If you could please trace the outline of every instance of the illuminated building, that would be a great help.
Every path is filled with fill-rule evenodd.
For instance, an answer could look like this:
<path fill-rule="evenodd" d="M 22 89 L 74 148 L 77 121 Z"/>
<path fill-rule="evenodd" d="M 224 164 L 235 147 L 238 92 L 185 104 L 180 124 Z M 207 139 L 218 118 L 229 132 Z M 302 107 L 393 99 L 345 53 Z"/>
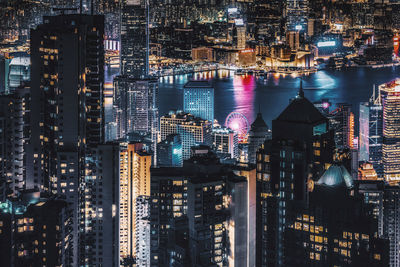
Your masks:
<path fill-rule="evenodd" d="M 135 144 L 127 144 L 126 148 L 122 148 L 120 155 L 120 175 L 119 190 L 120 194 L 119 205 L 119 253 L 122 261 L 128 262 L 136 257 L 136 251 L 140 250 L 138 242 L 140 240 L 136 238 L 136 221 L 138 218 L 136 215 L 136 211 L 138 206 L 137 199 L 140 196 L 150 196 L 150 177 L 151 155 L 142 150 L 143 145 L 139 143 Z"/>
<path fill-rule="evenodd" d="M 382 156 L 384 179 L 390 183 L 394 183 L 400 180 L 400 104 L 400 97 L 399 93 L 400 89 L 400 78 L 391 82 L 383 84 L 379 86 L 379 92 L 383 108 L 383 137 Z"/>
<path fill-rule="evenodd" d="M 345 168 L 339 165 L 332 165 L 314 185 L 308 194 L 308 205 L 288 205 L 287 226 L 284 238 L 284 266 L 388 266 L 389 260 L 389 241 L 378 237 L 378 223 L 371 215 L 370 210 L 361 197 L 353 196 L 351 192 L 355 186 L 352 178 Z"/>
<path fill-rule="evenodd" d="M 210 121 L 204 120 L 187 113 L 181 112 L 175 112 L 171 111 L 168 115 L 161 117 L 160 122 L 160 134 L 163 141 L 167 136 L 171 134 L 179 134 L 182 142 L 182 152 L 183 160 L 190 158 L 190 148 L 197 144 L 201 144 L 212 145 L 212 125 Z"/>
<path fill-rule="evenodd" d="M 307 28 L 308 12 L 308 0 L 286 0 L 285 12 L 286 24 L 286 31 L 293 31 L 306 32 Z"/>
<path fill-rule="evenodd" d="M 199 47 L 197 48 L 193 48 L 192 51 L 192 58 L 194 61 L 205 62 L 211 62 L 215 61 L 215 53 L 213 49 L 208 47 Z"/>
<path fill-rule="evenodd" d="M 214 122 L 214 88 L 206 81 L 190 81 L 186 83 L 183 89 L 183 103 L 184 111 L 202 119 L 207 120 L 213 124 Z"/>
<path fill-rule="evenodd" d="M 347 148 L 354 148 L 354 115 L 351 111 L 351 104 L 339 103 L 337 108 L 329 115 L 330 128 L 334 130 L 335 138 L 335 142 L 336 148 L 342 149 Z"/>
<path fill-rule="evenodd" d="M 152 141 L 156 144 L 158 133 L 158 81 L 150 78 L 138 79 L 128 76 L 118 76 L 114 78 L 114 92 L 113 97 L 114 115 L 117 125 L 117 139 L 126 139 L 128 134 L 135 132 L 147 133 L 152 135 Z"/>
<path fill-rule="evenodd" d="M 27 201 L 22 200 L 18 201 L 10 201 L 0 202 L 0 247 L 3 251 L 0 255 L 0 259 L 3 266 L 61 266 L 66 262 L 64 253 L 70 242 L 72 237 L 68 229 L 67 224 L 71 219 L 68 214 L 65 202 L 60 200 L 40 199 L 27 199 Z"/>
<path fill-rule="evenodd" d="M 265 141 L 266 140 L 271 138 L 271 132 L 268 126 L 265 122 L 262 117 L 262 114 L 259 112 L 257 115 L 256 120 L 251 124 L 251 128 L 249 132 L 248 143 L 249 143 L 248 156 L 249 163 L 255 164 L 256 162 L 256 153 L 258 149 Z"/>
<path fill-rule="evenodd" d="M 247 241 L 248 224 L 247 181 L 242 177 L 237 176 L 220 164 L 215 155 L 208 153 L 204 154 L 198 154 L 185 162 L 182 168 L 156 168 L 151 170 L 152 197 L 151 228 L 151 245 L 152 252 L 151 256 L 152 266 L 169 266 L 172 262 L 178 266 L 215 265 L 226 265 L 228 261 L 230 266 L 247 266 L 248 240 Z"/>
<path fill-rule="evenodd" d="M 374 168 L 372 163 L 367 162 L 360 164 L 360 165 L 358 173 L 358 179 L 361 180 L 377 180 L 378 178 L 377 174 Z"/>
<path fill-rule="evenodd" d="M 41 25 L 31 31 L 31 38 L 30 47 L 32 68 L 31 73 L 31 90 L 30 115 L 31 137 L 27 146 L 26 167 L 26 189 L 32 188 L 59 195 L 67 201 L 74 213 L 71 225 L 74 239 L 64 254 L 67 261 L 64 265 L 79 265 L 92 255 L 79 246 L 79 238 L 86 236 L 79 230 L 86 231 L 80 224 L 85 224 L 85 215 L 79 212 L 85 208 L 86 201 L 80 191 L 85 189 L 86 159 L 91 157 L 97 145 L 104 142 L 104 111 L 103 106 L 104 58 L 103 38 L 104 16 L 72 15 L 45 16 Z"/>
<path fill-rule="evenodd" d="M 328 130 L 328 121 L 309 100 L 304 97 L 304 93 L 300 84 L 299 94 L 272 123 L 272 140 L 267 140 L 257 154 L 257 185 L 256 246 L 256 266 L 283 266 L 285 257 L 284 247 L 285 231 L 288 225 L 289 205 L 295 202 L 301 204 L 307 200 L 307 187 L 314 183 L 310 180 L 314 177 L 319 177 L 332 162 L 334 145 L 333 132 Z"/>
<path fill-rule="evenodd" d="M 135 221 L 136 227 L 135 232 L 136 238 L 136 262 L 137 266 L 150 267 L 150 204 L 151 204 L 149 196 L 139 196 L 136 200 L 136 223 Z"/>
<path fill-rule="evenodd" d="M 359 124 L 359 128 L 360 132 L 359 137 L 359 157 L 360 161 L 367 161 L 373 164 L 373 166 L 379 177 L 383 177 L 382 149 L 383 141 L 383 107 L 380 101 L 380 99 L 373 96 L 369 102 L 361 103 L 360 102 Z"/>
<path fill-rule="evenodd" d="M 157 150 L 158 154 L 157 161 L 157 166 L 162 167 L 181 167 L 183 163 L 182 154 L 182 142 L 180 136 L 177 134 L 172 134 L 168 136 L 167 137 L 167 138 L 157 144 Z"/>
<path fill-rule="evenodd" d="M 121 4 L 121 73 L 124 75 L 128 75 L 134 78 L 147 78 L 149 71 L 148 59 L 149 55 L 149 9 L 148 2 L 143 0 L 124 0 Z"/>
<path fill-rule="evenodd" d="M 118 245 L 119 236 L 118 232 L 119 226 L 118 205 L 120 197 L 119 184 L 120 170 L 119 172 L 120 144 L 100 144 L 92 149 L 91 154 L 86 156 L 85 179 L 84 190 L 80 190 L 80 197 L 81 201 L 80 210 L 80 226 L 83 231 L 80 232 L 80 242 L 79 251 L 81 264 L 87 264 L 90 266 L 97 266 L 101 265 L 113 267 L 119 266 L 119 256 Z M 62 183 L 61 187 L 66 187 Z"/>
<path fill-rule="evenodd" d="M 13 91 L 19 87 L 29 82 L 30 80 L 30 68 L 31 70 L 30 62 L 30 58 L 28 57 L 14 57 L 9 64 L 8 82 L 7 91 Z"/>
<path fill-rule="evenodd" d="M 232 159 L 238 159 L 239 157 L 238 140 L 238 135 L 232 130 L 228 128 L 216 127 L 212 129 L 213 143 L 213 147 L 217 153 L 218 154 L 224 155 L 228 155 Z"/>
<path fill-rule="evenodd" d="M 246 48 L 246 27 L 243 22 L 243 19 L 236 19 L 233 33 L 233 47 L 236 49 L 241 50 Z"/>
<path fill-rule="evenodd" d="M 389 239 L 390 244 L 390 248 L 388 249 L 390 257 L 390 266 L 400 266 L 400 229 L 400 208 L 399 210 L 400 202 L 400 190 L 399 186 L 386 186 L 384 191 L 383 210 L 383 237 Z"/>
<path fill-rule="evenodd" d="M 0 201 L 4 201 L 6 197 L 17 197 L 22 190 L 26 189 L 26 178 L 24 174 L 24 158 L 26 155 L 24 146 L 28 141 L 28 121 L 30 94 L 30 88 L 19 88 L 6 95 L 0 95 L 0 177 L 2 177 L 0 184 Z"/>

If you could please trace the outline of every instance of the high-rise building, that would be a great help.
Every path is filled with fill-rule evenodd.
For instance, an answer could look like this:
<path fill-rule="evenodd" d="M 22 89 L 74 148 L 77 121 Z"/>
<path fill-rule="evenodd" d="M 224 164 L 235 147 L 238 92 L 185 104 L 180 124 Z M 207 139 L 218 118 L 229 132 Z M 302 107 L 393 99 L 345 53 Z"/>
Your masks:
<path fill-rule="evenodd" d="M 149 55 L 149 6 L 147 0 L 123 0 L 121 4 L 121 74 L 131 76 L 134 78 L 144 78 L 148 77 L 149 71 L 149 63 L 148 59 Z"/>
<path fill-rule="evenodd" d="M 249 132 L 248 141 L 249 145 L 248 152 L 248 157 L 249 163 L 255 164 L 256 162 L 256 153 L 257 151 L 260 147 L 266 140 L 271 138 L 271 132 L 268 126 L 265 122 L 262 117 L 262 114 L 259 112 L 257 115 L 256 120 L 251 124 L 251 128 Z"/>
<path fill-rule="evenodd" d="M 150 267 L 150 250 L 151 252 L 150 243 L 150 208 L 151 202 L 149 196 L 139 196 L 136 200 L 136 223 L 135 221 L 136 227 L 135 231 L 136 241 L 136 262 L 137 266 Z"/>
<path fill-rule="evenodd" d="M 208 120 L 209 122 L 214 123 L 214 88 L 210 85 L 208 81 L 190 81 L 185 84 L 183 92 L 183 103 L 184 109 L 183 111 L 191 114 L 204 120 Z"/>
<path fill-rule="evenodd" d="M 119 189 L 120 193 L 119 206 L 119 252 L 121 260 L 125 264 L 130 264 L 136 256 L 136 252 L 141 249 L 139 248 L 141 239 L 136 237 L 136 223 L 138 218 L 136 213 L 138 205 L 137 200 L 138 196 L 150 196 L 150 178 L 151 156 L 150 154 L 143 150 L 143 145 L 139 143 L 134 144 L 128 144 L 120 151 L 120 176 Z"/>
<path fill-rule="evenodd" d="M 330 128 L 334 130 L 335 138 L 335 142 L 336 148 L 342 149 L 349 148 L 354 148 L 354 115 L 351 111 L 351 104 L 343 103 L 339 103 L 334 111 L 330 113 L 329 118 Z"/>
<path fill-rule="evenodd" d="M 157 166 L 162 167 L 181 167 L 183 163 L 182 152 L 182 142 L 180 136 L 177 134 L 170 134 L 172 135 L 168 135 L 166 139 L 157 144 L 157 150 L 158 154 L 157 161 Z"/>
<path fill-rule="evenodd" d="M 70 14 L 72 15 L 45 16 L 41 25 L 31 31 L 31 62 L 34 67 L 31 71 L 31 87 L 30 116 L 31 136 L 26 152 L 26 189 L 34 188 L 62 196 L 69 204 L 68 208 L 73 212 L 73 221 L 72 226 L 74 240 L 70 243 L 66 265 L 79 265 L 78 259 L 85 261 L 85 255 L 78 248 L 78 241 L 81 231 L 85 231 L 85 227 L 80 227 L 80 223 L 85 224 L 79 220 L 84 218 L 80 212 L 85 206 L 85 200 L 80 197 L 80 191 L 85 190 L 86 178 L 86 160 L 94 153 L 91 149 L 104 142 L 104 113 L 103 106 L 104 58 L 103 38 L 104 34 L 104 16 L 97 16 Z"/>
<path fill-rule="evenodd" d="M 304 97 L 304 93 L 300 85 L 299 94 L 279 116 L 273 121 L 272 140 L 267 140 L 257 154 L 257 209 L 256 222 L 257 226 L 256 243 L 256 266 L 282 266 L 284 262 L 284 238 L 285 230 L 288 226 L 289 203 L 295 202 L 301 204 L 307 201 L 307 186 L 313 183 L 313 179 L 320 176 L 333 160 L 333 149 L 334 145 L 333 132 L 328 130 L 328 121 L 309 100 Z"/>
<path fill-rule="evenodd" d="M 359 161 L 367 161 L 373 164 L 373 166 L 379 177 L 383 177 L 382 149 L 383 141 L 383 107 L 379 97 L 375 99 L 375 92 L 369 102 L 361 103 L 360 102 L 359 124 L 359 128 L 360 132 L 359 137 Z"/>
<path fill-rule="evenodd" d="M 382 157 L 384 178 L 386 181 L 395 183 L 400 181 L 400 97 L 398 93 L 400 89 L 400 79 L 396 79 L 396 80 L 383 84 L 379 86 L 379 92 L 383 108 L 383 136 Z"/>
<path fill-rule="evenodd" d="M 71 234 L 68 229 L 68 223 L 70 218 L 64 201 L 51 199 L 41 199 L 36 196 L 18 200 L 10 201 L 8 200 L 0 202 L 0 247 L 3 251 L 0 255 L 0 259 L 3 266 L 61 266 L 68 255 L 64 254 L 66 246 L 67 248 L 71 239 Z"/>
<path fill-rule="evenodd" d="M 152 252 L 151 256 L 152 266 L 171 266 L 171 262 L 177 266 L 194 266 L 198 265 L 209 266 L 217 265 L 230 266 L 247 266 L 248 242 L 248 223 L 247 180 L 243 177 L 236 176 L 229 168 L 219 163 L 215 155 L 208 153 L 196 155 L 184 163 L 182 168 L 156 168 L 151 170 L 152 198 L 151 223 L 151 244 Z"/>
<path fill-rule="evenodd" d="M 190 114 L 179 111 L 177 112 L 172 111 L 167 115 L 161 117 L 160 122 L 160 131 L 161 139 L 164 140 L 168 135 L 173 134 L 179 134 L 182 142 L 182 152 L 183 160 L 189 159 L 190 155 L 190 151 L 191 147 L 199 144 L 212 145 L 212 125 L 210 121 L 199 118 L 194 116 Z"/>
<path fill-rule="evenodd" d="M 4 201 L 6 197 L 17 197 L 22 190 L 26 189 L 25 162 L 25 145 L 29 139 L 28 121 L 30 92 L 30 88 L 17 88 L 12 93 L 5 95 L 0 95 L 0 178 L 0 201 Z"/>
<path fill-rule="evenodd" d="M 308 14 L 308 5 L 309 0 L 286 0 L 285 12 L 286 22 L 286 31 L 295 31 L 306 32 L 308 27 L 307 28 Z"/>
<path fill-rule="evenodd" d="M 16 57 L 11 60 L 11 61 L 9 65 L 8 81 L 8 85 L 7 87 L 8 91 L 12 91 L 21 86 L 28 83 L 30 80 L 30 70 L 31 72 L 30 58 L 28 57 Z"/>
<path fill-rule="evenodd" d="M 288 203 L 288 213 L 286 217 L 287 225 L 284 235 L 284 251 L 283 266 L 312 266 L 316 265 L 327 266 L 389 266 L 389 255 L 388 251 L 389 243 L 387 239 L 378 238 L 378 223 L 371 214 L 371 206 L 365 204 L 364 199 L 353 195 L 354 180 L 344 166 L 333 164 L 310 189 L 309 187 L 307 206 L 299 203 Z"/>
<path fill-rule="evenodd" d="M 137 79 L 130 76 L 117 76 L 114 80 L 114 93 L 113 95 L 114 115 L 117 125 L 117 139 L 125 139 L 127 135 L 133 132 L 138 132 L 150 134 L 152 135 L 152 139 L 156 144 L 158 132 L 158 122 L 159 118 L 158 109 L 158 84 L 157 80 L 148 78 L 144 79 Z"/>
<path fill-rule="evenodd" d="M 117 245 L 119 241 L 119 209 L 118 204 L 120 200 L 120 192 L 119 181 L 120 173 L 119 169 L 120 145 L 110 143 L 108 144 L 100 144 L 92 149 L 91 153 L 86 156 L 85 178 L 84 189 L 80 191 L 79 195 L 80 199 L 80 208 L 80 227 L 85 229 L 80 232 L 79 255 L 81 265 L 100 266 L 100 265 L 114 267 L 120 266 L 119 249 Z"/>
<path fill-rule="evenodd" d="M 212 129 L 213 143 L 213 147 L 217 153 L 221 155 L 221 156 L 228 155 L 231 159 L 235 159 L 237 160 L 239 159 L 238 136 L 236 132 L 228 128 L 222 127 L 216 127 Z"/>
<path fill-rule="evenodd" d="M 389 239 L 389 250 L 390 266 L 400 266 L 400 217 L 400 190 L 399 186 L 386 186 L 384 191 L 383 202 L 383 237 Z"/>

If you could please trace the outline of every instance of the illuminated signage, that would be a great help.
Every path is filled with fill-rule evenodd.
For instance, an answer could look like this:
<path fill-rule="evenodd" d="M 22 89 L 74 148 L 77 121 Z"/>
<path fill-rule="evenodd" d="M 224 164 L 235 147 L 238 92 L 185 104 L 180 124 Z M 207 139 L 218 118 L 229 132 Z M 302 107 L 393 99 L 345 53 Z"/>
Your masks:
<path fill-rule="evenodd" d="M 244 53 L 253 53 L 254 51 L 254 49 L 244 49 L 246 50 L 242 50 L 239 52 Z"/>
<path fill-rule="evenodd" d="M 228 13 L 232 14 L 230 13 L 235 13 L 239 10 L 236 8 L 228 8 Z"/>
<path fill-rule="evenodd" d="M 243 19 L 235 19 L 235 25 L 238 26 L 243 26 L 244 24 L 244 23 Z"/>
<path fill-rule="evenodd" d="M 317 43 L 317 46 L 320 47 L 329 47 L 334 46 L 336 45 L 336 41 L 321 41 Z"/>
<path fill-rule="evenodd" d="M 302 30 L 303 29 L 302 25 L 296 25 L 295 28 L 297 30 Z"/>

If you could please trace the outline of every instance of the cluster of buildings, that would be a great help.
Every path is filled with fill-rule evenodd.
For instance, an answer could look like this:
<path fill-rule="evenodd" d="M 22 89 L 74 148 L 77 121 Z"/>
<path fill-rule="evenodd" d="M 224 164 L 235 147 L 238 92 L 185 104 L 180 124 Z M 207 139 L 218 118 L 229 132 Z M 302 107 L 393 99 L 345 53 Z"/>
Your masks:
<path fill-rule="evenodd" d="M 210 27 L 215 36 L 203 35 L 213 47 L 195 50 L 198 56 L 207 60 L 230 51 L 246 54 L 257 50 L 248 47 L 257 38 L 269 48 L 256 48 L 268 56 L 269 50 L 290 59 L 293 53 L 309 53 L 308 37 L 318 33 L 318 21 L 334 21 L 335 8 L 318 10 L 316 1 L 275 1 L 262 2 L 244 1 L 224 12 L 214 13 L 218 6 L 229 6 L 225 1 L 196 1 L 193 6 L 174 2 L 156 6 L 157 2 L 127 1 L 122 3 L 121 24 L 121 73 L 113 79 L 113 110 L 105 110 L 105 17 L 81 12 L 110 7 L 109 2 L 80 1 L 81 14 L 63 8 L 58 16 L 45 16 L 30 33 L 30 57 L 4 58 L 3 93 L 0 97 L 0 232 L 1 262 L 8 266 L 235 266 L 400 266 L 400 192 L 399 79 L 380 85 L 369 102 L 360 104 L 360 139 L 355 138 L 355 118 L 350 105 L 341 102 L 332 112 L 328 101 L 312 103 L 305 97 L 301 82 L 298 94 L 273 122 L 270 130 L 259 112 L 245 139 L 241 139 L 235 127 L 219 126 L 214 117 L 214 88 L 208 81 L 190 81 L 183 87 L 183 108 L 164 115 L 159 114 L 158 81 L 150 75 L 149 57 L 153 27 L 161 29 L 157 34 L 168 34 L 166 27 L 180 25 L 173 34 L 181 45 L 174 47 L 174 53 L 187 56 L 189 41 L 196 28 Z M 283 30 L 289 44 L 275 44 L 268 38 L 277 29 Z M 242 55 L 242 62 L 250 64 L 253 56 Z M 188 20 L 173 21 L 189 11 Z M 334 41 L 327 40 L 318 45 L 324 48 Z M 261 16 L 266 9 L 274 15 L 266 17 Z M 253 20 L 268 28 L 252 26 Z M 193 16 L 201 19 L 200 23 L 189 20 Z M 382 10 L 392 5 L 384 2 Z M 152 5 L 157 12 L 148 12 Z M 248 30 L 254 27 L 257 33 Z"/>

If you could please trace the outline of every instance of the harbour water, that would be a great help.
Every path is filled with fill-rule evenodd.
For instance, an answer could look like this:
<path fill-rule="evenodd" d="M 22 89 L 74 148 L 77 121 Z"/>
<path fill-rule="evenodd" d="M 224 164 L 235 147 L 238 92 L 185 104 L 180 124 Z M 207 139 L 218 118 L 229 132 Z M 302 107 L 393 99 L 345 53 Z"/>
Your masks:
<path fill-rule="evenodd" d="M 256 113 L 260 110 L 268 125 L 273 121 L 287 105 L 290 99 L 296 96 L 299 86 L 299 78 L 291 75 L 268 74 L 265 78 L 251 75 L 243 76 L 235 75 L 233 71 L 219 70 L 217 71 L 161 77 L 159 81 L 159 94 L 160 116 L 172 109 L 183 109 L 182 88 L 188 80 L 197 79 L 208 80 L 215 87 L 215 117 L 222 125 L 230 112 L 237 111 L 246 116 L 250 123 L 254 120 Z M 353 105 L 353 111 L 358 119 L 359 102 L 369 101 L 374 84 L 378 85 L 392 80 L 400 76 L 400 67 L 389 67 L 376 69 L 368 68 L 359 68 L 337 71 L 320 71 L 303 77 L 303 87 L 307 98 L 311 101 L 317 101 L 321 99 L 328 99 L 333 103 L 349 103 Z M 107 72 L 106 79 L 110 80 L 114 72 Z"/>

